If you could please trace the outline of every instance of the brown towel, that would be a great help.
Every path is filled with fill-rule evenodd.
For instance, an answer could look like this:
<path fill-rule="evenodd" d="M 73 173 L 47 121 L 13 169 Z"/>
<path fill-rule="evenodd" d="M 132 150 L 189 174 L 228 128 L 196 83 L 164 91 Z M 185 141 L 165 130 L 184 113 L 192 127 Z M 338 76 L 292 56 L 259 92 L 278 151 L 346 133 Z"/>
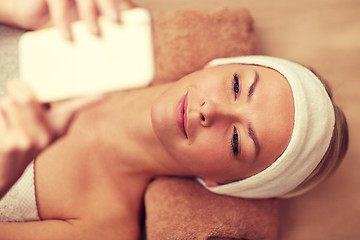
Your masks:
<path fill-rule="evenodd" d="M 216 195 L 209 192 L 193 180 L 178 178 L 161 177 L 154 180 L 149 186 L 145 195 L 146 221 L 146 232 L 148 240 L 185 239 L 183 240 L 222 239 L 232 240 L 239 239 L 276 239 L 278 226 L 278 201 L 273 199 L 267 200 L 246 200 Z M 176 80 L 194 71 L 201 69 L 206 63 L 215 58 L 257 54 L 256 44 L 252 18 L 247 10 L 243 8 L 225 9 L 215 11 L 171 11 L 153 12 L 154 39 L 156 63 L 156 77 L 153 84 L 157 84 Z"/>
<path fill-rule="evenodd" d="M 156 75 L 154 84 L 177 80 L 185 75 L 201 68 L 212 59 L 222 57 L 226 57 L 256 54 L 256 44 L 252 18 L 247 10 L 243 8 L 237 8 L 235 9 L 224 9 L 216 11 L 161 11 L 152 13 L 153 21 L 154 43 L 156 63 Z"/>
<path fill-rule="evenodd" d="M 217 195 L 211 193 L 205 189 L 198 183 L 190 179 L 171 177 L 161 177 L 152 182 L 149 186 L 145 196 L 146 212 L 146 232 L 148 240 L 182 240 L 233 239 L 254 239 L 273 240 L 277 239 L 278 215 L 278 200 L 274 199 L 256 200 L 243 199 Z"/>

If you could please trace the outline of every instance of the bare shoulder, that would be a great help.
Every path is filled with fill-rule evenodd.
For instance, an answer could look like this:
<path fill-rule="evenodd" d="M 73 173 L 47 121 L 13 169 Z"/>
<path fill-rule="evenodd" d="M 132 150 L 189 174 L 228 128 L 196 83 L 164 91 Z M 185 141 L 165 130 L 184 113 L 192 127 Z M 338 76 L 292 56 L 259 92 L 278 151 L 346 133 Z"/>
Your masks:
<path fill-rule="evenodd" d="M 121 157 L 118 152 L 109 149 L 108 134 L 114 134 L 115 125 L 117 120 L 113 110 L 114 103 L 110 98 L 109 102 L 81 114 L 75 121 L 67 136 L 57 142 L 38 157 L 35 162 L 35 175 L 36 195 L 39 214 L 42 220 L 49 221 L 56 219 L 78 224 L 83 227 L 103 229 L 107 239 L 113 239 L 109 236 L 130 236 L 126 239 L 138 239 L 139 229 L 139 219 L 142 203 L 142 194 L 144 186 L 140 186 L 135 192 L 127 187 L 123 182 L 129 182 L 129 178 L 122 176 L 115 168 L 113 163 Z M 102 237 L 96 239 L 106 239 Z M 107 132 L 110 128 L 112 131 Z"/>
<path fill-rule="evenodd" d="M 36 192 L 39 214 L 42 220 L 49 221 L 56 219 L 67 221 L 80 228 L 91 232 L 93 228 L 102 229 L 103 234 L 106 238 L 101 237 L 96 239 L 114 239 L 110 236 L 130 236 L 126 239 L 138 239 L 139 230 L 138 207 L 141 203 L 141 199 L 139 195 L 133 196 L 125 191 L 120 184 L 117 187 L 115 179 L 108 172 L 107 167 L 101 164 L 96 160 L 97 156 L 91 155 L 84 155 L 89 146 L 83 145 L 80 142 L 78 147 L 84 151 L 79 152 L 73 152 L 50 158 L 50 155 L 45 154 L 37 160 L 35 167 Z M 137 200 L 139 202 L 134 205 Z"/>

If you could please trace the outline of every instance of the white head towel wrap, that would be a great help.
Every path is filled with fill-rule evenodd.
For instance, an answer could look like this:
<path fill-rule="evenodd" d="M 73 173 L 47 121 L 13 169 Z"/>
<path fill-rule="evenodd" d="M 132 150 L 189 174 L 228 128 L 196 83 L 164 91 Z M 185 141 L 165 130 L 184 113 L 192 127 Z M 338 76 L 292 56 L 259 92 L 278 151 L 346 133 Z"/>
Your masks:
<path fill-rule="evenodd" d="M 281 196 L 289 192 L 294 189 L 307 178 L 320 162 L 327 150 L 331 140 L 335 122 L 335 117 L 333 105 L 324 87 L 316 75 L 306 68 L 298 64 L 285 60 L 277 58 L 264 56 L 246 56 L 233 58 L 215 59 L 208 64 L 212 66 L 236 63 L 264 66 L 275 70 L 282 74 L 288 81 L 291 87 L 294 101 L 295 113 L 295 118 L 292 136 L 290 141 L 286 149 L 280 157 L 271 165 L 261 172 L 246 179 L 215 187 L 207 187 L 202 179 L 198 178 L 198 181 L 208 189 L 214 193 L 238 197 L 251 198 L 268 198 Z"/>

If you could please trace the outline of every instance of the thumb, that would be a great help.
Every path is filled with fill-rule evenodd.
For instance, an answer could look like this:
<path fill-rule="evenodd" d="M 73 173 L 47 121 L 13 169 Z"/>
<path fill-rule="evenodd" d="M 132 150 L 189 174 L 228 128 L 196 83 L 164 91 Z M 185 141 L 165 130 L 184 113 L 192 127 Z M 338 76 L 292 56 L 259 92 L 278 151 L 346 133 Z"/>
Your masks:
<path fill-rule="evenodd" d="M 88 107 L 93 106 L 99 103 L 106 98 L 104 95 L 95 95 L 93 96 L 80 97 L 63 101 L 56 104 L 56 106 L 50 109 L 47 114 L 48 122 L 50 126 L 54 132 L 57 138 L 66 133 L 72 121 L 76 115 L 81 111 Z"/>

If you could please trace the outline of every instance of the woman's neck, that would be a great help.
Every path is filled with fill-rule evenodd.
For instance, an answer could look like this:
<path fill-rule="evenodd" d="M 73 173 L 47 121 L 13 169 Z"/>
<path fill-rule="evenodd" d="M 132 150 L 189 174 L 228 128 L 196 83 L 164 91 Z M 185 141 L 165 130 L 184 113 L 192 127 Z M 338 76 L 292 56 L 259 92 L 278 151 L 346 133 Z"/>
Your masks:
<path fill-rule="evenodd" d="M 154 102 L 172 83 L 157 86 L 114 94 L 109 100 L 109 107 L 108 111 L 111 113 L 109 118 L 105 119 L 107 132 L 111 135 L 110 140 L 111 144 L 119 155 L 113 164 L 118 166 L 121 171 L 131 174 L 139 174 L 149 180 L 157 175 L 181 175 L 186 174 L 181 172 L 177 173 L 180 169 L 168 154 L 157 138 L 153 130 L 151 118 L 151 108 Z"/>

